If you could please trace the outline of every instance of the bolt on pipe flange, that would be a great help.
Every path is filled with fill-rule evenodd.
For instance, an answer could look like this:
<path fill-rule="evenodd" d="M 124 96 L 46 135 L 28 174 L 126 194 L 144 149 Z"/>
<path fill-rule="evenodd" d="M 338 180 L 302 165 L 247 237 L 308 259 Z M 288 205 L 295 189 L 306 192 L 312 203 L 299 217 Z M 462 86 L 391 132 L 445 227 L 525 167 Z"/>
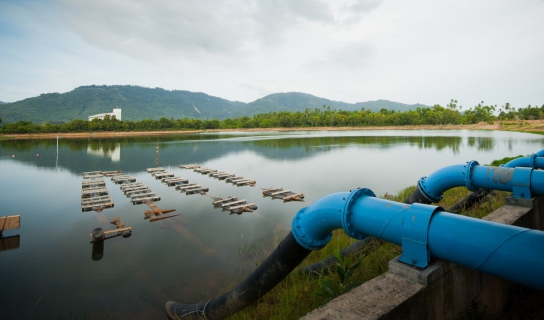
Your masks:
<path fill-rule="evenodd" d="M 344 209 L 344 213 L 342 217 L 342 226 L 344 230 L 347 235 L 358 240 L 364 239 L 367 235 L 356 230 L 351 222 L 351 217 L 353 213 L 352 209 L 353 205 L 358 198 L 362 196 L 366 196 L 377 197 L 372 190 L 365 188 L 358 188 L 353 190 L 346 199 L 346 201 Z"/>
<path fill-rule="evenodd" d="M 466 184 L 466 188 L 471 191 L 475 191 L 478 190 L 478 187 L 474 187 L 472 184 L 472 171 L 475 166 L 479 165 L 480 164 L 476 161 L 475 160 L 467 162 L 465 173 Z"/>

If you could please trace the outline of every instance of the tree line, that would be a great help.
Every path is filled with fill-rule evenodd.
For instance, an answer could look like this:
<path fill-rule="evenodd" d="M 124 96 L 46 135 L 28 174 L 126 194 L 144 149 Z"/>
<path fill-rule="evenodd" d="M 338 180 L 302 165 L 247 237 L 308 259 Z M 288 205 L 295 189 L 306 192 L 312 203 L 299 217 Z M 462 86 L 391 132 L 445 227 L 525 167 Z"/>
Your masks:
<path fill-rule="evenodd" d="M 375 112 L 363 109 L 356 111 L 333 110 L 328 106 L 303 111 L 291 112 L 283 111 L 258 114 L 251 117 L 245 116 L 221 120 L 216 119 L 206 120 L 182 118 L 184 119 L 163 118 L 156 120 L 145 119 L 140 121 L 121 121 L 113 117 L 107 116 L 103 119 L 95 119 L 88 121 L 77 119 L 67 123 L 47 123 L 38 124 L 28 121 L 19 121 L 11 123 L 2 123 L 0 118 L 0 133 L 8 134 L 23 133 L 56 133 L 75 132 L 144 131 L 195 130 L 217 129 L 264 128 L 325 127 L 362 127 L 385 126 L 422 125 L 470 124 L 482 122 L 494 123 L 495 121 L 516 120 L 529 120 L 544 119 L 544 104 L 540 107 L 512 108 L 508 102 L 501 107 L 486 105 L 482 102 L 471 108 L 462 111 L 456 100 L 452 100 L 444 107 L 437 104 L 430 108 L 419 108 L 407 111 L 390 111 L 385 109 Z"/>

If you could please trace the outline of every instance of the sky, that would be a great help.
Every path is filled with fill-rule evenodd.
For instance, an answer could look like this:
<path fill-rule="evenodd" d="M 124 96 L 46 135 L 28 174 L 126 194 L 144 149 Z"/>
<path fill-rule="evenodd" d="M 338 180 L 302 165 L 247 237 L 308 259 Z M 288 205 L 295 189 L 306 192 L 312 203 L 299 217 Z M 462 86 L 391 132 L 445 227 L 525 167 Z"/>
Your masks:
<path fill-rule="evenodd" d="M 0 101 L 13 102 L 51 92 L 63 93 L 85 85 L 133 85 L 200 92 L 234 101 L 251 102 L 272 93 L 285 92 L 301 92 L 332 100 L 354 103 L 382 99 L 409 104 L 446 105 L 454 98 L 466 109 L 481 103 L 500 106 L 507 102 L 517 108 L 544 104 L 544 0 L 233 0 L 0 0 Z"/>

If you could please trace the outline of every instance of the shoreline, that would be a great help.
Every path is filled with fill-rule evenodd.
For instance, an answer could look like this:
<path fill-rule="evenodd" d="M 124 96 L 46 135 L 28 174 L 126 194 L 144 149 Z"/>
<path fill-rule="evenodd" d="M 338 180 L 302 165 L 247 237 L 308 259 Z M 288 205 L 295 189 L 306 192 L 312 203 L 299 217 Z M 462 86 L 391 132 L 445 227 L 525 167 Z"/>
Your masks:
<path fill-rule="evenodd" d="M 472 130 L 513 131 L 544 134 L 544 120 L 522 120 L 520 121 L 502 121 L 491 124 L 482 122 L 482 123 L 466 125 L 414 125 L 398 126 L 356 127 L 305 127 L 283 128 L 247 128 L 225 129 L 191 130 L 157 131 L 107 132 L 83 132 L 61 133 L 40 133 L 18 134 L 10 134 L 0 135 L 0 140 L 22 140 L 45 139 L 56 139 L 57 137 L 65 139 L 99 138 L 129 137 L 163 135 L 174 135 L 219 132 L 259 132 L 274 131 L 278 132 L 293 131 L 367 131 L 398 130 Z"/>

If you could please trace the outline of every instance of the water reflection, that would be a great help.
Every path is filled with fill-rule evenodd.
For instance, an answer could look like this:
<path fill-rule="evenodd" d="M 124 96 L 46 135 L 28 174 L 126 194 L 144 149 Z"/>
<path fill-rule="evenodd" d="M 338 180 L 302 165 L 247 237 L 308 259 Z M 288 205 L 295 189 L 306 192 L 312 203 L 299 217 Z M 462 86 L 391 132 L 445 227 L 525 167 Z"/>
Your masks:
<path fill-rule="evenodd" d="M 5 214 L 22 214 L 25 223 L 19 231 L 25 242 L 19 249 L 0 252 L 0 270 L 9 276 L 3 278 L 0 294 L 0 307 L 5 318 L 20 318 L 22 310 L 30 310 L 42 295 L 39 312 L 45 319 L 86 310 L 112 310 L 111 318 L 119 319 L 151 319 L 164 317 L 164 302 L 170 300 L 197 302 L 215 296 L 241 274 L 247 274 L 255 265 L 254 259 L 260 259 L 259 252 L 271 250 L 278 228 L 289 229 L 295 213 L 325 195 L 358 187 L 369 188 L 377 194 L 394 193 L 417 182 L 419 178 L 445 166 L 475 160 L 485 164 L 502 157 L 537 152 L 544 147 L 542 136 L 514 133 L 457 131 L 391 131 L 335 132 L 233 133 L 138 137 L 132 138 L 59 140 L 58 171 L 53 170 L 56 163 L 56 140 L 0 141 L 0 198 Z M 109 179 L 104 179 L 115 206 L 100 213 L 81 211 L 81 173 L 96 171 L 123 171 L 160 194 L 159 208 L 175 209 L 180 216 L 151 223 L 141 217 L 148 205 L 133 205 L 120 188 Z M 211 197 L 198 195 L 188 196 L 154 178 L 145 169 L 161 166 L 177 176 L 209 188 L 208 196 L 224 198 L 237 197 L 258 206 L 257 210 L 234 216 L 213 207 Z M 256 187 L 239 188 L 220 180 L 177 166 L 192 163 L 256 180 Z M 117 216 L 135 231 L 130 238 L 118 238 L 89 246 L 89 231 L 98 227 L 108 230 Z M 263 197 L 261 188 L 279 188 L 304 193 L 306 202 L 285 202 Z"/>

